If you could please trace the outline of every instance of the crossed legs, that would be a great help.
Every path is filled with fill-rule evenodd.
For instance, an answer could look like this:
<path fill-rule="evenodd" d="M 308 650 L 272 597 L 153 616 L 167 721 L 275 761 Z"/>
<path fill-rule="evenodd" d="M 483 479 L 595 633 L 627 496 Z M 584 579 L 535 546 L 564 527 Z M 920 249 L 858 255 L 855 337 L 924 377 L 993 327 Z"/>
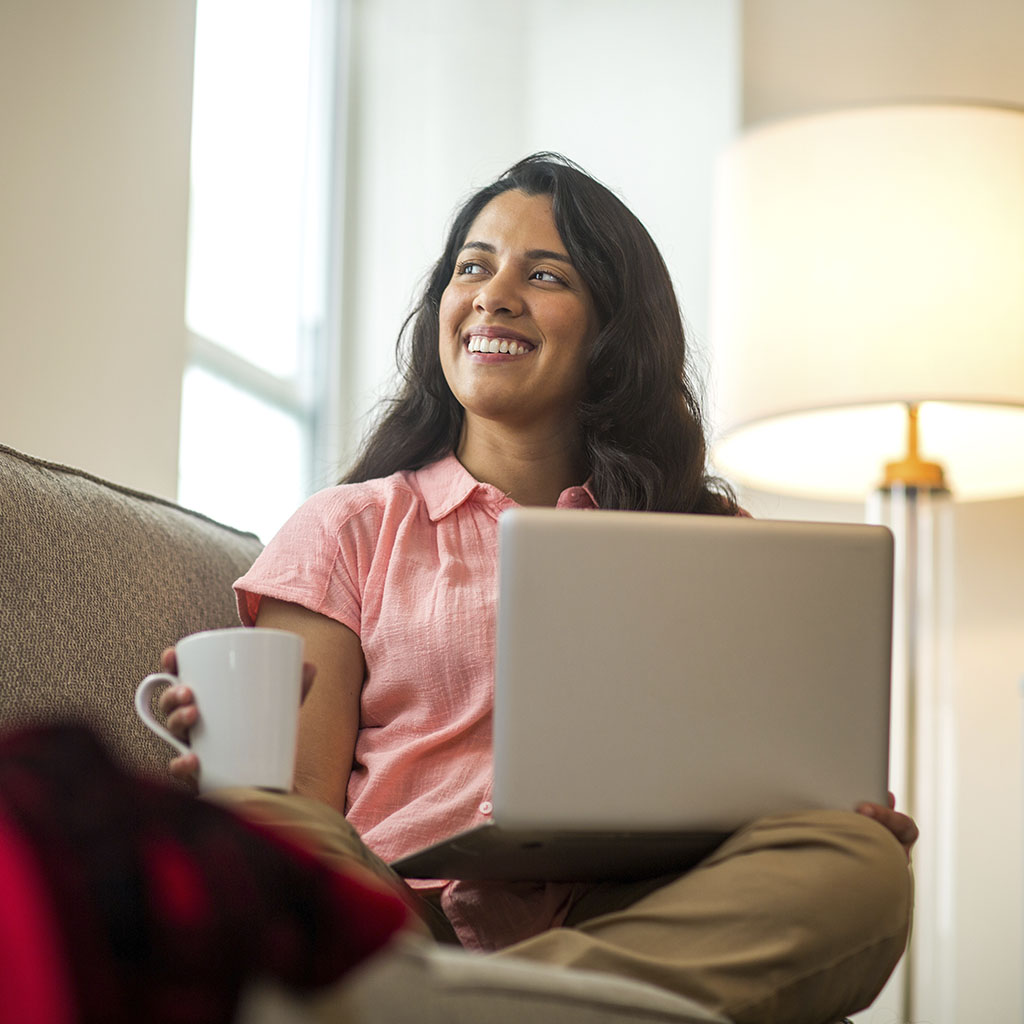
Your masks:
<path fill-rule="evenodd" d="M 689 997 L 741 1024 L 825 1024 L 868 1005 L 880 991 L 906 946 L 911 911 L 912 883 L 905 855 L 897 840 L 879 824 L 853 812 L 817 811 L 766 818 L 737 833 L 699 865 L 680 877 L 626 884 L 608 883 L 586 893 L 574 904 L 564 927 L 546 932 L 491 955 L 597 970 L 647 982 Z M 353 865 L 416 901 L 405 883 L 365 846 L 340 814 L 313 800 L 252 790 L 230 790 L 218 794 L 220 803 L 288 834 L 334 865 Z M 433 905 L 417 901 L 426 927 L 437 939 L 448 939 L 452 932 Z"/>

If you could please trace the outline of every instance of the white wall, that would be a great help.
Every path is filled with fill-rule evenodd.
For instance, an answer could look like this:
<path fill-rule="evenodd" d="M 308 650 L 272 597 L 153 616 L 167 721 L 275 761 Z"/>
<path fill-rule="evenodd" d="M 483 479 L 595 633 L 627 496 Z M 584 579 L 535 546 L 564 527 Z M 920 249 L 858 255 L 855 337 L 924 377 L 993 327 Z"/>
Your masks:
<path fill-rule="evenodd" d="M 446 225 L 458 202 L 524 155 L 543 148 L 564 152 L 622 195 L 659 241 L 679 288 L 685 312 L 698 337 L 705 333 L 709 218 L 713 158 L 738 125 L 738 4 L 733 0 L 554 0 L 494 0 L 471 11 L 455 0 L 356 0 L 353 23 L 356 66 L 351 86 L 351 143 L 344 321 L 350 417 L 363 415 L 385 388 L 392 367 L 395 337 L 423 274 L 439 255 Z"/>
<path fill-rule="evenodd" d="M 946 1005 L 919 1003 L 917 1020 L 1007 1024 L 1022 1020 L 1022 964 L 1024 960 L 1022 886 L 1024 867 L 1020 680 L 1024 674 L 1024 498 L 958 506 L 955 510 L 953 665 L 953 791 L 946 795 L 956 823 L 952 857 L 957 872 L 948 935 L 953 977 L 926 979 L 926 997 L 946 993 Z M 1017 0 L 899 0 L 860 0 L 855 4 L 818 0 L 750 0 L 743 8 L 743 104 L 746 124 L 842 105 L 900 99 L 964 99 L 1024 106 L 1024 6 Z M 749 494 L 745 499 L 756 514 L 803 518 L 857 519 L 860 508 L 793 501 L 766 494 Z M 874 1015 L 858 1015 L 858 1020 L 894 1024 L 896 1012 L 881 1006 Z"/>
<path fill-rule="evenodd" d="M 185 0 L 5 0 L 0 7 L 0 357 L 0 442 L 49 459 L 70 463 L 126 484 L 173 498 L 176 490 L 179 400 L 184 348 L 183 316 L 194 2 Z"/>

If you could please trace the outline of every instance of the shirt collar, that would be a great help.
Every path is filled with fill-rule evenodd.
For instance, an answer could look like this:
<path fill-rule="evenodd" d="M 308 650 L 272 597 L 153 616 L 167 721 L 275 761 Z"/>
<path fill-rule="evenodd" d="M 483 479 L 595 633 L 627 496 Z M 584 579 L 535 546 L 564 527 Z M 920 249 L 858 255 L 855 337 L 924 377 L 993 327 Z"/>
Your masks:
<path fill-rule="evenodd" d="M 415 475 L 431 521 L 436 522 L 448 515 L 472 497 L 477 496 L 494 505 L 497 510 L 516 506 L 515 502 L 491 485 L 478 482 L 462 465 L 453 453 L 418 470 Z M 559 498 L 558 507 L 585 508 L 599 508 L 588 479 L 583 485 L 566 489 Z"/>
<path fill-rule="evenodd" d="M 418 470 L 415 475 L 425 503 L 428 515 L 433 523 L 445 517 L 468 500 L 481 485 L 468 472 L 452 453 L 445 457 Z"/>

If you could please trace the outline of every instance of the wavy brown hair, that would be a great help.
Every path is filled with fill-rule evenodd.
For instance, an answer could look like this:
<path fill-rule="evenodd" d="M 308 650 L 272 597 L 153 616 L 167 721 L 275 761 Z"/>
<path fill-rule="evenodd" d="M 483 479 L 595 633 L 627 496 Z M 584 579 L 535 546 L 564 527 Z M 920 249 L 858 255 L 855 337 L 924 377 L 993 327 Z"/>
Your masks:
<path fill-rule="evenodd" d="M 439 312 L 441 297 L 454 271 L 456 258 L 476 217 L 491 200 L 510 189 L 550 197 L 556 226 L 573 264 L 593 296 L 600 327 L 588 358 L 584 397 L 578 409 L 593 492 L 602 508 L 721 514 L 736 514 L 736 502 L 726 485 L 707 474 L 705 437 L 700 409 L 690 378 L 683 322 L 669 273 L 657 247 L 642 224 L 614 194 L 571 161 L 554 153 L 537 153 L 518 162 L 491 184 L 472 195 L 455 215 L 441 256 L 430 272 L 422 296 L 400 331 L 397 352 L 402 383 L 398 395 L 384 404 L 381 416 L 343 482 L 358 482 L 424 466 L 456 449 L 464 413 L 444 379 L 439 354 Z"/>

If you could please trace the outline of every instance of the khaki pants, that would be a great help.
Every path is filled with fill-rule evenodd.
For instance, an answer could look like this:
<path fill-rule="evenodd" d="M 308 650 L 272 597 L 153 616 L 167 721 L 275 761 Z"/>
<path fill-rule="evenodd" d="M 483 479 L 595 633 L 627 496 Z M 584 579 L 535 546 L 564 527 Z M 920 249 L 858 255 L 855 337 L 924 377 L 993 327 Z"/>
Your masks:
<path fill-rule="evenodd" d="M 566 924 L 491 955 L 597 970 L 647 982 L 690 998 L 740 1024 L 826 1024 L 865 1007 L 876 997 L 906 947 L 913 890 L 905 853 L 894 837 L 878 823 L 850 812 L 815 811 L 767 818 L 740 831 L 685 875 L 633 883 L 606 883 L 584 894 L 570 910 Z M 426 929 L 441 941 L 452 941 L 452 930 L 434 903 L 414 897 L 406 884 L 366 847 L 340 814 L 323 804 L 302 797 L 249 790 L 225 790 L 215 798 L 238 813 L 284 832 L 336 866 L 356 865 L 417 903 Z"/>

